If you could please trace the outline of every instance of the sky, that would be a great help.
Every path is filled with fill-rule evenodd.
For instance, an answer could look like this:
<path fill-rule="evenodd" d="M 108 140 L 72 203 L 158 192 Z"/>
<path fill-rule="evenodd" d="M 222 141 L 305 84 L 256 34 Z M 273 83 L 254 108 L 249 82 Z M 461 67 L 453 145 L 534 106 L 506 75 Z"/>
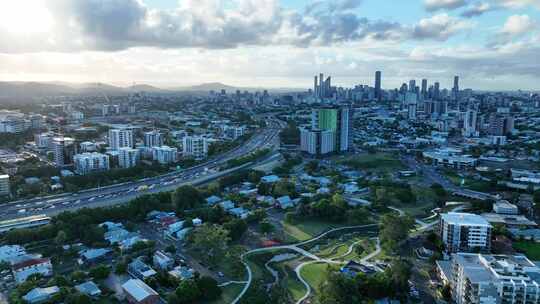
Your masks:
<path fill-rule="evenodd" d="M 161 87 L 175 87 L 214 82 L 246 87 L 291 88 L 309 88 L 312 84 L 314 75 L 321 73 L 332 76 L 334 85 L 347 87 L 359 84 L 373 85 L 375 70 L 383 71 L 383 88 L 392 89 L 411 79 L 427 78 L 430 83 L 439 81 L 443 87 L 451 87 L 454 75 L 460 76 L 462 88 L 485 90 L 540 90 L 540 0 L 18 0 L 0 2 L 0 81 L 35 81 L 102 82 L 120 85 L 149 84 Z"/>

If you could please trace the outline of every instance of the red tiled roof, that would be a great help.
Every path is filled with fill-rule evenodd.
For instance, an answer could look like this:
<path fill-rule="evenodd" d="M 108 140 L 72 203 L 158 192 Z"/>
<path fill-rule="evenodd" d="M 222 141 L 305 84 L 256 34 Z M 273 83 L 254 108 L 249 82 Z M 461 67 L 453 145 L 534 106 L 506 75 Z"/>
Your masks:
<path fill-rule="evenodd" d="M 17 270 L 23 268 L 29 267 L 30 266 L 42 264 L 51 262 L 49 258 L 34 258 L 36 259 L 31 259 L 15 264 L 12 266 L 13 270 Z"/>

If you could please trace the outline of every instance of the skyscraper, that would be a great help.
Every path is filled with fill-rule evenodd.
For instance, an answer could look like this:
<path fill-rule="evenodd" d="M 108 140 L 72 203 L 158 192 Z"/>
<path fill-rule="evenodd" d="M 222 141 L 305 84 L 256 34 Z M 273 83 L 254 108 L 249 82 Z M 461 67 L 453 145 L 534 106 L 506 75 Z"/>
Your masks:
<path fill-rule="evenodd" d="M 382 99 L 381 85 L 382 75 L 381 71 L 376 71 L 375 76 L 375 98 L 379 101 L 383 100 Z"/>
<path fill-rule="evenodd" d="M 428 83 L 427 79 L 422 79 L 421 96 L 425 99 L 427 96 L 427 89 Z"/>
<path fill-rule="evenodd" d="M 452 90 L 452 95 L 455 101 L 456 100 L 457 100 L 459 96 L 459 76 L 455 76 L 454 79 L 454 86 Z"/>
<path fill-rule="evenodd" d="M 433 98 L 436 100 L 438 100 L 440 97 L 440 84 L 439 82 L 435 82 L 434 87 L 434 91 L 433 96 L 434 94 Z"/>
<path fill-rule="evenodd" d="M 410 80 L 409 85 L 409 91 L 411 92 L 415 92 L 416 85 L 416 81 L 414 80 Z"/>

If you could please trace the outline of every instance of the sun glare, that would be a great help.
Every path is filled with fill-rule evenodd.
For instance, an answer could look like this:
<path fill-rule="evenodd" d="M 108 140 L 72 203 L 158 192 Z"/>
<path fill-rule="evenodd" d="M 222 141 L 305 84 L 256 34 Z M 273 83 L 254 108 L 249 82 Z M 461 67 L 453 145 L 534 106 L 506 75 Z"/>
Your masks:
<path fill-rule="evenodd" d="M 8 32 L 18 34 L 25 34 L 42 33 L 46 32 L 51 28 L 53 21 L 51 14 L 46 8 L 43 0 L 25 0 L 21 1 L 9 0 L 1 4 L 3 8 L 0 12 L 0 28 Z"/>

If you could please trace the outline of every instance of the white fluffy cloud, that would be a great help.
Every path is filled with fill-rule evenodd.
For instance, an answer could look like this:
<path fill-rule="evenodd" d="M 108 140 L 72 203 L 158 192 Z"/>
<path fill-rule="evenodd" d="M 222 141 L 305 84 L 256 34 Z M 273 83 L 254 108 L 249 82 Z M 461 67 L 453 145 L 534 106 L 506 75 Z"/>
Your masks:
<path fill-rule="evenodd" d="M 447 13 L 435 15 L 429 18 L 421 19 L 418 24 L 414 26 L 413 36 L 418 39 L 434 39 L 442 41 L 446 40 L 453 35 L 462 31 L 469 29 L 473 27 L 473 23 L 455 18 L 448 15 Z"/>
<path fill-rule="evenodd" d="M 516 36 L 524 34 L 529 32 L 535 28 L 536 24 L 530 16 L 526 15 L 513 15 L 509 17 L 500 31 L 503 34 Z"/>

